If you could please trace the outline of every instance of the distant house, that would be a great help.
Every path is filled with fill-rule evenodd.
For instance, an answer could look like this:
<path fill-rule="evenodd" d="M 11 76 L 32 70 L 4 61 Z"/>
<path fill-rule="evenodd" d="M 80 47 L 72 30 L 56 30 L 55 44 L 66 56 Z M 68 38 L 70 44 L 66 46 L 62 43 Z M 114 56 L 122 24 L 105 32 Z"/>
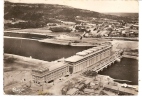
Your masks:
<path fill-rule="evenodd" d="M 127 35 L 128 37 L 128 32 L 127 34 L 126 30 L 123 30 L 122 32 L 122 36 L 126 37 Z"/>
<path fill-rule="evenodd" d="M 90 83 L 90 87 L 94 89 L 98 89 L 99 87 L 99 82 L 97 80 L 96 82 L 92 82 Z"/>
<path fill-rule="evenodd" d="M 125 32 L 129 32 L 130 31 L 130 27 L 125 27 Z"/>
<path fill-rule="evenodd" d="M 133 24 L 132 29 L 134 29 L 138 30 L 139 29 L 139 25 L 134 25 Z"/>
<path fill-rule="evenodd" d="M 138 37 L 138 30 L 131 30 L 130 32 L 130 36 L 133 37 Z"/>
<path fill-rule="evenodd" d="M 117 35 L 117 31 L 113 31 L 108 35 L 112 37 L 118 36 Z"/>
<path fill-rule="evenodd" d="M 105 30 L 101 32 L 100 35 L 103 36 L 108 36 L 110 32 L 111 31 L 107 31 Z"/>

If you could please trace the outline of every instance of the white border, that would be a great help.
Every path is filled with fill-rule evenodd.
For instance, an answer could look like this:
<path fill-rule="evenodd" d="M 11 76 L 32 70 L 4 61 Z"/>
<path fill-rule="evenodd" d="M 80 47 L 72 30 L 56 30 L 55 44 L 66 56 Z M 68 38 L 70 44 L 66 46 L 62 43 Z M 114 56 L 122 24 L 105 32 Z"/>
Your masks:
<path fill-rule="evenodd" d="M 4 1 L 2 0 L 0 0 L 0 15 L 1 13 L 0 18 L 0 45 L 1 46 L 0 49 L 0 72 L 1 70 L 0 75 L 0 99 L 3 100 L 26 100 L 28 99 L 33 100 L 31 99 L 38 100 L 44 99 L 48 100 L 46 99 L 50 100 L 48 99 L 54 100 L 52 99 L 57 100 L 61 99 L 64 100 L 70 100 L 68 99 L 72 100 L 76 99 L 80 100 L 78 99 L 87 100 L 101 99 L 103 100 L 110 99 L 114 100 L 115 99 L 120 99 L 122 98 L 128 100 L 128 99 L 131 100 L 135 100 L 140 99 L 141 94 L 142 96 L 142 92 L 141 90 L 142 88 L 141 83 L 142 85 L 141 80 L 139 83 L 139 92 L 138 96 L 122 96 L 122 97 L 120 96 L 116 98 L 116 95 L 115 97 L 111 96 L 108 97 L 104 96 L 98 96 L 100 97 L 96 96 L 71 96 L 73 97 L 65 96 L 15 96 L 3 95 L 3 12 L 4 4 L 3 6 Z M 142 38 L 142 23 L 140 23 L 139 30 L 140 31 L 139 34 L 139 59 L 141 59 L 142 59 L 141 56 L 142 58 L 142 51 L 141 53 L 142 47 L 142 43 L 141 45 L 142 41 L 141 42 Z M 139 22 L 142 22 L 142 3 L 140 0 L 139 3 L 139 14 L 140 14 L 139 18 L 140 18 Z M 142 65 L 142 61 L 140 60 L 139 61 L 139 70 L 141 70 Z M 142 78 L 142 73 L 140 73 L 141 71 L 139 71 L 139 79 L 140 81 Z"/>

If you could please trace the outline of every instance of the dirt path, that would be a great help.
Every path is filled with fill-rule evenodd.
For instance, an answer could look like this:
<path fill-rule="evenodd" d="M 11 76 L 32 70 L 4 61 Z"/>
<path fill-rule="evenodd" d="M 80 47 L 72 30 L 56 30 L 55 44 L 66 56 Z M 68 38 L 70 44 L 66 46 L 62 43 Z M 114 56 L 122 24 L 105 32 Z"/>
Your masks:
<path fill-rule="evenodd" d="M 55 95 L 62 95 L 61 91 L 64 86 L 64 82 L 65 83 L 75 77 L 77 77 L 81 74 L 80 73 L 76 73 L 76 74 L 71 75 L 64 80 L 61 81 L 57 80 L 53 83 L 55 84 L 52 88 L 51 87 L 49 91 Z"/>

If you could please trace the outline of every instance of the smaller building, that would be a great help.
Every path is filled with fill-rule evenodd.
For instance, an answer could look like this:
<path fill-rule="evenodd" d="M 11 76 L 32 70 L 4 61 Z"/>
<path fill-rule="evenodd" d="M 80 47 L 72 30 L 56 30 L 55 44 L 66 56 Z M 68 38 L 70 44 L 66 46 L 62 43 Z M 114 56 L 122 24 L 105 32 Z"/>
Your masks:
<path fill-rule="evenodd" d="M 80 86 L 77 87 L 77 89 L 82 90 L 86 87 L 86 85 L 82 83 L 78 85 Z"/>
<path fill-rule="evenodd" d="M 89 85 L 91 81 L 92 80 L 86 80 L 84 83 L 84 84 Z"/>
<path fill-rule="evenodd" d="M 47 64 L 41 65 L 40 64 L 38 68 L 34 69 L 32 69 L 32 72 L 33 82 L 36 83 L 40 84 L 47 83 L 50 81 L 52 81 L 63 76 L 67 75 L 69 72 L 68 64 L 64 62 L 58 62 L 54 61 L 56 62 L 50 62 Z"/>
<path fill-rule="evenodd" d="M 98 89 L 99 87 L 99 82 L 98 81 L 94 81 L 90 83 L 90 87 L 94 89 Z"/>
<path fill-rule="evenodd" d="M 88 88 L 84 89 L 84 93 L 88 94 L 93 93 L 95 93 L 94 89 L 86 89 Z"/>
<path fill-rule="evenodd" d="M 67 91 L 66 95 L 76 95 L 77 94 L 79 90 L 75 88 L 70 89 L 69 91 Z"/>

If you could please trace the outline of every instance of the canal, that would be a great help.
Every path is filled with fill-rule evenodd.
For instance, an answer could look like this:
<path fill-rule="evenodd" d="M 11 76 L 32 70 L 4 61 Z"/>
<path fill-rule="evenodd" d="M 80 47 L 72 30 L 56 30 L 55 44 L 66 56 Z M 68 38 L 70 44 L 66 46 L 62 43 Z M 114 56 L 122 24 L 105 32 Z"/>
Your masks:
<path fill-rule="evenodd" d="M 138 60 L 129 58 L 122 58 L 120 62 L 116 62 L 110 66 L 106 69 L 102 70 L 104 71 L 99 72 L 99 74 L 106 75 L 107 75 L 115 79 L 128 80 L 132 82 L 126 82 L 126 81 L 124 82 L 120 81 L 122 82 L 118 81 L 121 83 L 127 83 L 133 85 L 138 85 Z"/>
<path fill-rule="evenodd" d="M 30 56 L 34 58 L 43 60 L 48 61 L 53 61 L 59 59 L 63 57 L 66 57 L 64 58 L 74 55 L 76 53 L 89 48 L 91 47 L 77 47 L 67 46 L 52 44 L 45 43 L 41 43 L 37 41 L 29 40 L 16 39 L 8 38 L 4 38 L 4 53 L 7 53 L 19 55 L 23 56 L 30 57 Z M 126 58 L 122 58 L 121 62 L 117 62 L 113 64 L 106 69 L 105 69 L 101 72 L 99 72 L 99 74 L 108 75 L 113 78 L 118 79 L 133 81 L 127 84 L 139 85 L 138 84 L 138 60 Z"/>
<path fill-rule="evenodd" d="M 39 59 L 47 61 L 53 61 L 64 57 L 66 58 L 74 55 L 78 52 L 85 50 L 89 48 L 92 48 L 90 47 L 77 47 L 61 45 L 47 43 L 43 43 L 36 41 L 30 40 L 18 39 L 8 38 L 4 38 L 4 52 L 7 53 L 19 55 L 23 56 L 30 57 L 30 56 L 36 59 Z"/>

